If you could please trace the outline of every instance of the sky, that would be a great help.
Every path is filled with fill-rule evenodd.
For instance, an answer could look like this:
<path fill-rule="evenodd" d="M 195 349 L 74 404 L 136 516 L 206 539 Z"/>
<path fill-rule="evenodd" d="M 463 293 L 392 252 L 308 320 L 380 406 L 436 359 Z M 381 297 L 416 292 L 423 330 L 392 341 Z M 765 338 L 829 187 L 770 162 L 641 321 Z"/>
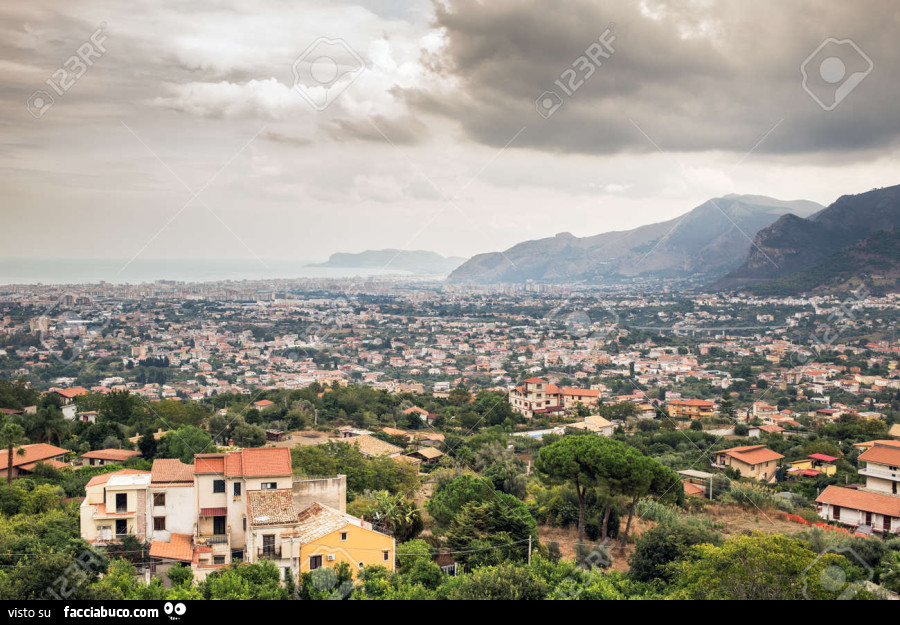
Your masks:
<path fill-rule="evenodd" d="M 563 232 L 586 236 L 671 219 L 715 196 L 743 193 L 830 203 L 842 195 L 899 183 L 900 85 L 900 4 L 889 0 L 847 2 L 802 0 L 574 1 L 503 0 L 293 1 L 32 0 L 0 5 L 0 192 L 2 199 L 0 258 L 203 258 L 324 260 L 332 252 L 387 248 L 420 249 L 464 257 Z"/>

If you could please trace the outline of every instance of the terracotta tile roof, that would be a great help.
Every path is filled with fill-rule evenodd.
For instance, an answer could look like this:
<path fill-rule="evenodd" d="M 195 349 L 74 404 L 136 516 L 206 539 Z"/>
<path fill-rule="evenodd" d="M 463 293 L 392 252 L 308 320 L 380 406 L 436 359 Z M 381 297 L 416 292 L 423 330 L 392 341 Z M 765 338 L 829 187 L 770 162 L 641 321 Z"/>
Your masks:
<path fill-rule="evenodd" d="M 293 505 L 292 491 L 288 489 L 272 490 L 248 491 L 248 509 L 249 523 L 256 526 L 265 525 L 295 525 L 298 521 L 296 512 Z"/>
<path fill-rule="evenodd" d="M 43 443 L 38 444 L 24 445 L 19 448 L 14 449 L 13 456 L 13 467 L 22 467 L 44 460 L 64 455 L 70 453 L 69 450 Z M 8 462 L 8 453 L 0 453 L 0 470 L 7 470 Z M 24 455 L 19 455 L 18 450 L 21 449 L 25 451 Z"/>
<path fill-rule="evenodd" d="M 232 463 L 225 466 L 228 477 L 240 475 L 247 477 L 289 476 L 292 472 L 290 450 L 285 447 L 261 447 L 259 448 L 246 448 L 236 452 L 230 452 L 228 455 Z M 239 467 L 232 459 L 237 456 L 241 462 Z"/>
<path fill-rule="evenodd" d="M 264 477 L 287 476 L 292 474 L 290 451 L 287 447 L 261 447 L 257 448 L 247 448 L 222 454 L 205 454 L 195 456 L 194 474 L 221 474 L 226 477 Z"/>
<path fill-rule="evenodd" d="M 809 454 L 808 458 L 819 460 L 825 462 L 834 462 L 839 458 L 823 454 L 815 453 L 817 454 Z"/>
<path fill-rule="evenodd" d="M 725 454 L 741 461 L 747 464 L 754 465 L 783 458 L 784 456 L 773 451 L 762 445 L 737 447 L 726 450 L 715 452 L 717 454 Z"/>
<path fill-rule="evenodd" d="M 817 498 L 815 502 L 869 512 L 900 518 L 900 497 L 892 496 L 829 485 Z"/>
<path fill-rule="evenodd" d="M 563 387 L 561 392 L 565 395 L 575 396 L 596 397 L 600 396 L 601 391 L 597 389 L 587 389 L 572 387 Z"/>
<path fill-rule="evenodd" d="M 529 383 L 538 384 L 547 383 L 547 381 L 541 378 L 535 377 L 527 379 L 522 382 L 525 383 Z"/>
<path fill-rule="evenodd" d="M 302 544 L 307 544 L 350 525 L 352 520 L 354 525 L 363 526 L 362 521 L 321 503 L 313 503 L 301 512 L 297 517 L 299 524 L 296 532 Z"/>
<path fill-rule="evenodd" d="M 219 474 L 224 475 L 225 471 L 224 455 L 218 454 L 210 454 L 208 455 L 196 455 L 193 467 L 194 474 Z"/>
<path fill-rule="evenodd" d="M 89 390 L 82 387 L 74 387 L 67 389 L 57 389 L 56 392 L 61 395 L 69 399 L 84 395 L 89 394 Z"/>
<path fill-rule="evenodd" d="M 669 405 L 685 406 L 708 407 L 713 407 L 715 404 L 711 401 L 695 399 L 691 399 L 687 400 L 671 400 L 666 403 Z"/>
<path fill-rule="evenodd" d="M 347 442 L 358 447 L 363 454 L 371 456 L 382 456 L 402 453 L 403 449 L 397 446 L 368 435 L 361 435 L 346 439 L 340 439 L 340 442 Z"/>
<path fill-rule="evenodd" d="M 193 552 L 190 535 L 172 533 L 169 542 L 154 541 L 151 545 L 150 552 L 150 557 L 155 558 L 177 560 L 190 562 L 193 558 Z"/>
<path fill-rule="evenodd" d="M 194 466 L 182 463 L 179 459 L 154 459 L 151 471 L 151 482 L 153 485 L 172 484 L 178 484 L 193 485 Z"/>
<path fill-rule="evenodd" d="M 99 475 L 93 477 L 87 482 L 86 487 L 91 487 L 107 483 L 111 477 L 118 475 L 138 475 L 149 474 L 150 472 L 142 470 L 128 469 L 122 469 L 120 470 Z"/>
<path fill-rule="evenodd" d="M 110 448 L 111 449 L 94 450 L 83 454 L 82 458 L 116 461 L 124 461 L 134 457 L 138 457 L 142 455 L 140 451 Z"/>
<path fill-rule="evenodd" d="M 56 469 L 58 469 L 70 467 L 69 463 L 60 461 L 53 459 L 49 459 L 47 460 L 43 460 L 33 463 L 26 465 L 22 465 L 20 468 L 29 471 L 33 471 L 34 469 L 39 463 L 47 465 Z"/>
<path fill-rule="evenodd" d="M 858 456 L 858 459 L 862 461 L 894 466 L 900 466 L 900 447 L 879 445 L 877 443 Z"/>
<path fill-rule="evenodd" d="M 442 457 L 444 454 L 440 451 L 434 448 L 430 447 L 423 447 L 411 453 L 410 455 L 419 455 L 427 459 L 434 459 Z"/>

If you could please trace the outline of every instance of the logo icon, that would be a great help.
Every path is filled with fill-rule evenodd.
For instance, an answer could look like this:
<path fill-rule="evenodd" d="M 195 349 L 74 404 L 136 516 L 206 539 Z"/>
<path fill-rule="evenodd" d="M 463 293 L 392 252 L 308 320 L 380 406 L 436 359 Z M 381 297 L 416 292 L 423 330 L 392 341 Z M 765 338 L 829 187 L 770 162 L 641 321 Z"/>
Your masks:
<path fill-rule="evenodd" d="M 35 90 L 26 101 L 26 107 L 28 111 L 35 119 L 39 119 L 51 108 L 55 101 L 49 93 L 43 90 Z"/>
<path fill-rule="evenodd" d="M 544 119 L 548 119 L 562 106 L 563 102 L 562 98 L 554 91 L 546 91 L 535 100 L 535 106 L 536 110 Z"/>
<path fill-rule="evenodd" d="M 832 111 L 873 71 L 874 64 L 858 45 L 850 39 L 839 40 L 834 38 L 827 38 L 805 59 L 800 68 L 803 78 L 802 87 L 824 111 Z"/>
<path fill-rule="evenodd" d="M 315 110 L 322 112 L 327 107 L 362 74 L 365 68 L 365 61 L 342 39 L 318 38 L 293 62 L 294 88 Z"/>

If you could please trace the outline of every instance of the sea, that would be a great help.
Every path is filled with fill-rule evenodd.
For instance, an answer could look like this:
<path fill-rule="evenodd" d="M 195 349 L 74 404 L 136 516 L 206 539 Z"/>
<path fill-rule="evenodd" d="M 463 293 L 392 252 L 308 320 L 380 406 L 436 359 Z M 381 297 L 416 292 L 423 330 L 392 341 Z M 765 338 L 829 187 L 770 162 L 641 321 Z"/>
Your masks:
<path fill-rule="evenodd" d="M 32 259 L 0 258 L 0 285 L 25 284 L 81 284 L 105 282 L 123 284 L 136 284 L 167 280 L 186 282 L 200 282 L 310 278 L 333 279 L 374 276 L 407 276 L 412 274 L 393 268 L 331 268 L 310 266 L 311 261 L 288 259 L 206 259 L 138 258 L 131 262 L 127 259 Z"/>

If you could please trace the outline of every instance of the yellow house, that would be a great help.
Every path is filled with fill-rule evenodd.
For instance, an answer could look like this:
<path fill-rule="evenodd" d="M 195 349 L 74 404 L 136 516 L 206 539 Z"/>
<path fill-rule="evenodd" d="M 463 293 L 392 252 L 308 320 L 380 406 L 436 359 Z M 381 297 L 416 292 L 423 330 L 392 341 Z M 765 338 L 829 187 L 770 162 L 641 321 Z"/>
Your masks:
<path fill-rule="evenodd" d="M 805 477 L 813 477 L 822 474 L 829 476 L 834 475 L 838 469 L 833 463 L 839 458 L 822 454 L 812 454 L 806 458 L 790 462 L 789 474 L 801 475 Z"/>
<path fill-rule="evenodd" d="M 296 531 L 300 545 L 300 573 L 307 572 L 325 566 L 334 566 L 341 562 L 347 562 L 353 570 L 359 570 L 366 566 L 377 565 L 386 567 L 390 571 L 395 571 L 395 541 L 392 537 L 372 529 L 371 524 L 352 516 L 320 503 L 313 503 L 298 515 L 299 524 Z"/>

